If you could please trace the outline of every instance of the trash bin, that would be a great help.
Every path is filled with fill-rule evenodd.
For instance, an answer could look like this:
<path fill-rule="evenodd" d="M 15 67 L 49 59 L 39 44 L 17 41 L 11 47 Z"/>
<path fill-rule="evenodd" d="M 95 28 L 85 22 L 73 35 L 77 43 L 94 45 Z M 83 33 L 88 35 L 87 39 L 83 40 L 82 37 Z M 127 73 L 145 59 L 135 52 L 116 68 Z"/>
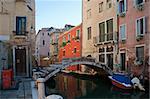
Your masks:
<path fill-rule="evenodd" d="M 12 78 L 13 80 L 13 74 L 12 69 L 7 69 L 9 70 L 2 70 L 2 87 L 3 89 L 7 89 L 11 88 Z"/>

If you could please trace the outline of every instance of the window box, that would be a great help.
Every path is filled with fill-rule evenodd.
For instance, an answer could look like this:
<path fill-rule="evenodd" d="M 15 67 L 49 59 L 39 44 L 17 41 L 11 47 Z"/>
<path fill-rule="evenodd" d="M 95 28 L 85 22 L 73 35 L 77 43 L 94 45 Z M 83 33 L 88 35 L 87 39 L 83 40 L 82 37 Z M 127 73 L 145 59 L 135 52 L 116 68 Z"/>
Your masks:
<path fill-rule="evenodd" d="M 81 37 L 77 36 L 76 35 L 75 40 L 79 40 L 80 38 Z"/>
<path fill-rule="evenodd" d="M 143 60 L 135 60 L 134 63 L 135 66 L 138 66 L 143 65 Z"/>
<path fill-rule="evenodd" d="M 135 7 L 140 11 L 141 11 L 145 8 L 144 7 L 145 0 L 134 0 Z"/>
<path fill-rule="evenodd" d="M 125 44 L 123 43 L 126 43 L 126 39 L 122 39 L 121 42 L 121 43 Z"/>
<path fill-rule="evenodd" d="M 120 17 L 125 17 L 126 13 L 127 12 L 122 12 L 120 13 L 119 14 Z"/>
<path fill-rule="evenodd" d="M 143 39 L 144 35 L 137 35 L 136 40 L 138 40 L 138 41 L 142 39 Z"/>
<path fill-rule="evenodd" d="M 67 43 L 65 42 L 63 42 L 62 45 L 62 47 L 65 47 Z"/>
<path fill-rule="evenodd" d="M 139 4 L 135 7 L 140 11 L 142 11 L 144 8 L 144 3 L 140 3 L 142 4 Z"/>

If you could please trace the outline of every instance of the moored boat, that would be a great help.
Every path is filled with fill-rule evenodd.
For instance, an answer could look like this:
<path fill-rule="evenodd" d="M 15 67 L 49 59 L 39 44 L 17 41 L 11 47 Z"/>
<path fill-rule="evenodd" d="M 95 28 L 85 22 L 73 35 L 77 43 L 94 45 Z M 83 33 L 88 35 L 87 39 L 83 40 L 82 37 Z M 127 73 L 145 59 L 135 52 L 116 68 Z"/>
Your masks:
<path fill-rule="evenodd" d="M 115 86 L 122 89 L 132 89 L 131 80 L 129 76 L 122 74 L 113 74 L 112 76 L 108 76 L 114 86 Z"/>

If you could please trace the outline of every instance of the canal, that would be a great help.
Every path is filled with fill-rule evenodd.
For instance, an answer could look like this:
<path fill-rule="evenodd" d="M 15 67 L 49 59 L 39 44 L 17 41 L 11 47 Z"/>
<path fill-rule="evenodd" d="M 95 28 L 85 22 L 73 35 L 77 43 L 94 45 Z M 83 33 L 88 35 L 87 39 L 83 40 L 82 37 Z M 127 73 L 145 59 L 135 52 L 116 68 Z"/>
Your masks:
<path fill-rule="evenodd" d="M 119 89 L 113 86 L 112 86 L 110 81 L 107 77 L 95 76 L 84 76 L 73 74 L 68 74 L 60 73 L 56 75 L 57 76 L 53 78 L 46 82 L 46 93 L 47 95 L 54 94 L 59 94 L 63 96 L 64 98 L 65 99 L 148 99 L 149 95 L 148 92 L 134 91 L 133 90 L 129 91 Z"/>

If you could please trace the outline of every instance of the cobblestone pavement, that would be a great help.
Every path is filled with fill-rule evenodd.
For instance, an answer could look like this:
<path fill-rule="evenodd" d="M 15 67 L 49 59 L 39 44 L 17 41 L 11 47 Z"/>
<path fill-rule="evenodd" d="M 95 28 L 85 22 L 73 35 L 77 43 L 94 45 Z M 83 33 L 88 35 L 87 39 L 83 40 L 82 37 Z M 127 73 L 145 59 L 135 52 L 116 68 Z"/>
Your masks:
<path fill-rule="evenodd" d="M 32 95 L 31 84 L 32 79 L 24 79 L 26 78 L 20 80 L 21 82 L 20 81 L 18 90 L 0 90 L 0 99 L 32 99 Z"/>

